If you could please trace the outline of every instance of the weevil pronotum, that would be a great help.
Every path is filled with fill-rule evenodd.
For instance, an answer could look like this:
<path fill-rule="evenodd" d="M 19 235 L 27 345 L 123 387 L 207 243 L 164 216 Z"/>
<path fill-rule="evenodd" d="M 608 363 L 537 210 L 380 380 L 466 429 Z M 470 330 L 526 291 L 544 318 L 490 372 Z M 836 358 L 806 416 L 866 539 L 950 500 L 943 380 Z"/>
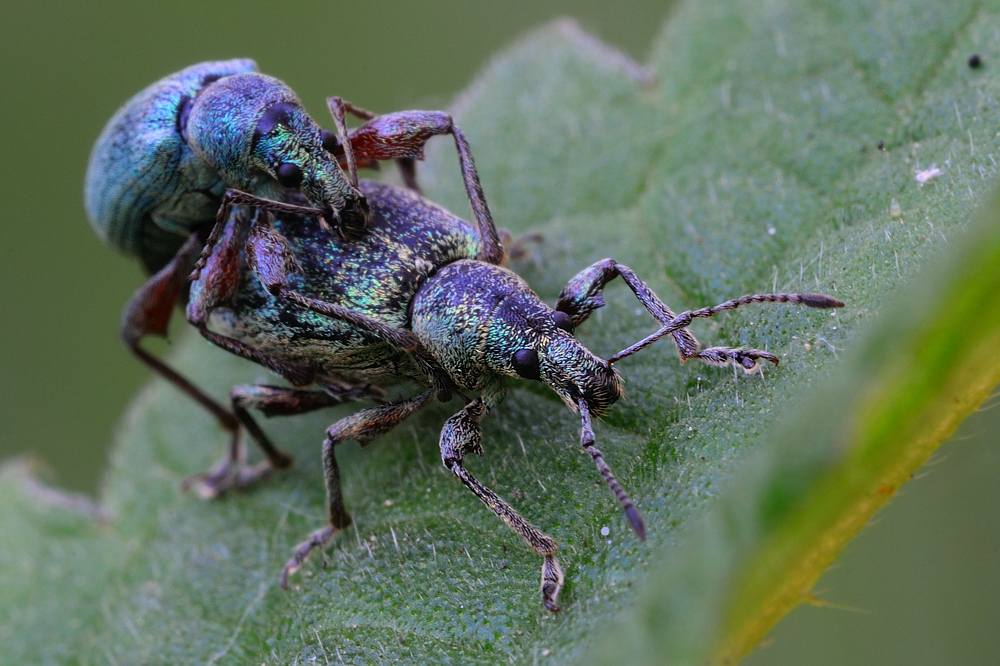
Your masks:
<path fill-rule="evenodd" d="M 570 279 L 553 308 L 545 304 L 519 276 L 501 265 L 505 252 L 492 219 L 465 138 L 441 112 L 404 112 L 372 119 L 335 148 L 348 167 L 348 185 L 367 199 L 371 213 L 365 233 L 345 236 L 328 234 L 321 215 L 302 212 L 302 196 L 287 191 L 288 206 L 224 209 L 211 233 L 193 232 L 161 272 L 180 294 L 184 277 L 192 270 L 187 317 L 212 343 L 265 366 L 289 381 L 291 387 L 260 385 L 234 387 L 231 394 L 234 414 L 264 451 L 267 460 L 256 467 L 245 466 L 240 438 L 234 436 L 226 460 L 197 481 L 206 496 L 254 479 L 271 469 L 288 465 L 291 459 L 268 440 L 247 411 L 255 408 L 267 416 L 297 414 L 368 396 L 380 402 L 330 426 L 322 450 L 327 496 L 328 522 L 298 546 L 280 574 L 283 586 L 312 553 L 353 523 L 342 496 L 336 446 L 352 439 L 366 445 L 430 402 L 460 396 L 465 406 L 445 422 L 439 441 L 443 464 L 543 559 L 541 592 L 544 608 L 555 612 L 563 575 L 555 555 L 557 544 L 466 470 L 462 463 L 468 453 L 483 454 L 480 420 L 504 400 L 507 376 L 542 381 L 581 418 L 581 444 L 621 506 L 634 533 L 644 540 L 645 528 L 641 514 L 598 450 L 591 422 L 623 396 L 623 382 L 612 364 L 670 335 L 684 361 L 695 359 L 719 366 L 733 364 L 751 373 L 763 360 L 778 364 L 777 356 L 758 349 L 715 347 L 703 349 L 687 328 L 693 320 L 752 303 L 786 302 L 820 308 L 842 307 L 839 300 L 822 294 L 769 294 L 744 296 L 715 306 L 674 314 L 633 271 L 611 259 L 599 261 Z M 429 136 L 446 133 L 454 135 L 476 224 L 471 226 L 411 190 L 357 179 L 355 165 L 377 160 L 418 157 Z M 573 330 L 604 304 L 602 289 L 619 276 L 659 324 L 659 330 L 603 361 L 574 337 Z M 421 387 L 412 398 L 382 403 L 384 386 L 406 381 Z M 138 330 L 155 332 L 136 315 Z M 156 312 L 167 316 L 175 297 Z"/>

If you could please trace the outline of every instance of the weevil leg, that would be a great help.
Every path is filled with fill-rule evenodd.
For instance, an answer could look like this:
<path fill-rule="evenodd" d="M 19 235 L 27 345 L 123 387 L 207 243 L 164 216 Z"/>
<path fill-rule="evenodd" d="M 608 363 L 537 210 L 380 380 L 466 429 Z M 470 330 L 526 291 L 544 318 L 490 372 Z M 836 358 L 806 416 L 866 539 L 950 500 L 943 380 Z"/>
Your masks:
<path fill-rule="evenodd" d="M 780 294 L 758 294 L 748 295 L 726 301 L 718 305 L 680 313 L 651 335 L 612 356 L 607 362 L 614 363 L 645 348 L 664 336 L 685 328 L 696 318 L 709 318 L 720 312 L 732 310 L 742 305 L 757 303 L 791 303 L 808 307 L 825 309 L 843 307 L 844 303 L 837 299 L 824 294 Z M 778 357 L 765 351 L 754 349 L 712 347 L 691 356 L 711 364 L 723 366 L 731 363 L 741 366 L 746 372 L 751 372 L 757 368 L 760 360 L 767 360 L 777 365 L 779 361 Z"/>
<path fill-rule="evenodd" d="M 208 329 L 209 316 L 214 308 L 230 305 L 238 289 L 241 272 L 241 259 L 250 231 L 250 223 L 239 210 L 233 210 L 217 234 L 211 252 L 203 252 L 200 260 L 202 264 L 193 274 L 190 296 L 186 313 L 187 319 L 210 342 L 236 355 L 260 364 L 286 379 L 295 386 L 305 386 L 311 384 L 316 375 L 311 368 L 288 363 L 251 347 L 239 341 L 222 335 Z"/>
<path fill-rule="evenodd" d="M 557 599 L 563 580 L 563 575 L 554 554 L 558 546 L 557 542 L 537 529 L 494 492 L 480 483 L 461 463 L 468 452 L 482 456 L 482 435 L 480 423 L 487 410 L 486 406 L 480 398 L 471 402 L 457 414 L 448 419 L 443 427 L 440 439 L 440 448 L 444 466 L 449 469 L 489 508 L 511 529 L 523 538 L 533 550 L 544 557 L 542 571 L 542 600 L 546 610 L 558 612 Z"/>
<path fill-rule="evenodd" d="M 379 163 L 377 159 L 357 155 L 350 134 L 346 131 L 345 114 L 349 113 L 365 121 L 373 120 L 377 114 L 354 105 L 341 98 L 335 96 L 327 99 L 329 109 L 337 127 L 338 133 L 338 144 L 333 153 L 350 172 L 353 184 L 357 187 L 356 169 L 364 167 L 371 168 L 378 168 Z M 395 160 L 402 179 L 407 188 L 421 194 L 421 191 L 416 176 L 415 158 L 410 157 L 400 157 Z"/>
<path fill-rule="evenodd" d="M 342 306 L 311 298 L 299 293 L 283 288 L 279 295 L 289 301 L 314 312 L 349 323 L 353 327 L 371 335 L 380 341 L 412 355 L 425 373 L 433 378 L 439 389 L 449 391 L 456 388 L 438 362 L 421 344 L 412 330 L 393 327 L 366 315 Z"/>
<path fill-rule="evenodd" d="M 342 306 L 312 298 L 288 289 L 282 289 L 280 296 L 304 308 L 347 323 L 374 336 L 398 349 L 408 352 L 415 352 L 421 348 L 419 341 L 414 333 L 408 329 L 399 328 L 388 325 L 371 317 Z"/>
<path fill-rule="evenodd" d="M 284 565 L 280 578 L 281 587 L 288 588 L 288 577 L 298 571 L 313 551 L 325 547 L 336 532 L 348 528 L 352 523 L 352 519 L 344 504 L 339 469 L 335 456 L 335 446 L 353 439 L 365 446 L 393 429 L 414 412 L 431 402 L 437 396 L 437 389 L 431 388 L 408 400 L 366 409 L 340 420 L 329 428 L 323 446 L 323 459 L 328 506 L 328 525 L 313 532 L 308 539 L 297 546 L 292 557 Z"/>
<path fill-rule="evenodd" d="M 358 109 L 338 97 L 334 96 L 327 99 L 329 110 L 333 118 L 338 133 L 338 146 L 343 154 L 351 183 L 356 189 L 358 186 L 357 165 L 353 148 L 346 128 L 345 115 L 349 106 L 356 114 Z M 373 116 L 364 111 L 360 116 L 363 120 L 368 120 Z"/>
<path fill-rule="evenodd" d="M 407 164 L 399 160 L 423 160 L 424 146 L 432 136 L 452 135 L 456 145 L 464 184 L 482 238 L 478 259 L 493 264 L 500 264 L 504 258 L 503 246 L 489 210 L 468 142 L 463 132 L 455 125 L 451 116 L 443 111 L 406 111 L 373 116 L 364 124 L 347 134 L 352 154 L 349 158 L 342 145 L 335 154 L 338 158 L 343 157 L 349 168 L 352 160 L 358 165 L 387 160 L 397 160 L 407 186 L 418 190 L 414 175 L 411 182 Z M 336 104 L 344 105 L 344 110 L 356 109 L 338 98 L 330 98 L 331 112 L 337 117 Z"/>
<path fill-rule="evenodd" d="M 189 279 L 196 280 L 208 261 L 228 224 L 235 213 L 233 209 L 236 206 L 248 206 L 268 211 L 288 213 L 297 215 L 318 217 L 323 225 L 326 224 L 322 210 L 308 206 L 303 206 L 276 201 L 259 197 L 234 189 L 227 189 L 217 212 L 215 223 L 203 248 L 200 256 L 191 271 Z"/>
<path fill-rule="evenodd" d="M 397 158 L 396 163 L 402 180 L 407 188 L 419 194 L 423 194 L 417 179 L 416 168 L 416 160 L 413 158 Z"/>
<path fill-rule="evenodd" d="M 577 402 L 582 421 L 581 436 L 581 446 L 591 457 L 609 488 L 615 496 L 625 513 L 630 525 L 637 536 L 641 541 L 645 541 L 645 526 L 641 515 L 628 494 L 621 486 L 604 460 L 602 454 L 595 446 L 595 436 L 593 431 L 589 407 L 583 398 Z"/>
<path fill-rule="evenodd" d="M 616 277 L 621 277 L 648 311 L 662 324 L 673 320 L 674 314 L 644 282 L 636 276 L 632 270 L 608 258 L 597 262 L 581 271 L 569 281 L 562 291 L 557 302 L 556 309 L 570 315 L 576 327 L 585 321 L 593 311 L 605 305 L 602 293 L 605 286 Z M 685 328 L 672 333 L 682 359 L 686 360 L 698 352 L 700 345 L 693 335 Z"/>
<path fill-rule="evenodd" d="M 233 387 L 230 394 L 233 411 L 237 418 L 261 449 L 266 459 L 257 465 L 251 466 L 246 465 L 245 445 L 240 437 L 231 443 L 228 453 L 211 471 L 185 479 L 184 488 L 195 487 L 200 495 L 206 499 L 215 497 L 231 487 L 244 488 L 276 469 L 284 469 L 292 466 L 293 458 L 275 446 L 248 412 L 250 408 L 260 410 L 266 417 L 301 414 L 340 404 L 349 400 L 384 397 L 384 391 L 370 385 L 352 385 L 347 382 L 318 380 L 324 391 L 306 391 L 266 385 L 245 385 Z"/>
<path fill-rule="evenodd" d="M 124 310 L 120 331 L 121 339 L 131 352 L 145 364 L 173 384 L 206 409 L 231 436 L 235 438 L 239 428 L 239 422 L 233 414 L 175 370 L 139 346 L 141 339 L 147 335 L 167 336 L 169 321 L 185 287 L 188 274 L 202 250 L 202 241 L 196 234 L 192 234 L 173 259 L 135 292 Z"/>
<path fill-rule="evenodd" d="M 661 323 L 661 330 L 614 356 L 608 361 L 613 363 L 644 348 L 664 336 L 672 335 L 682 361 L 697 359 L 713 365 L 724 365 L 735 363 L 749 372 L 756 368 L 761 359 L 777 364 L 778 358 L 762 350 L 717 347 L 701 350 L 700 344 L 687 328 L 693 319 L 709 317 L 722 311 L 734 309 L 740 305 L 768 302 L 798 304 L 819 308 L 842 307 L 844 303 L 823 294 L 766 294 L 746 296 L 728 301 L 719 305 L 676 315 L 631 269 L 610 259 L 604 259 L 585 269 L 572 278 L 560 294 L 556 309 L 570 315 L 575 326 L 586 320 L 593 311 L 605 305 L 602 293 L 604 287 L 617 276 L 622 278 L 651 315 Z"/>

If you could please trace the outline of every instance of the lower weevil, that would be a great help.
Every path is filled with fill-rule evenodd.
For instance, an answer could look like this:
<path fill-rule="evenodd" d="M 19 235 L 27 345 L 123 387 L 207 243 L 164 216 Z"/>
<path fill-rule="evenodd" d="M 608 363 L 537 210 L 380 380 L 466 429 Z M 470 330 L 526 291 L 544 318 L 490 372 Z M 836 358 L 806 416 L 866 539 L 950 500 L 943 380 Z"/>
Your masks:
<path fill-rule="evenodd" d="M 714 347 L 703 349 L 687 328 L 693 320 L 752 303 L 785 302 L 820 308 L 842 307 L 840 300 L 822 294 L 770 294 L 743 296 L 714 306 L 675 314 L 633 271 L 609 258 L 598 262 L 573 277 L 562 291 L 554 309 L 543 302 L 519 276 L 501 265 L 504 252 L 468 155 L 475 228 L 411 191 L 362 180 L 358 186 L 372 207 L 369 231 L 358 239 L 332 238 L 323 232 L 318 218 L 239 209 L 224 220 L 203 253 L 202 267 L 192 285 L 187 319 L 216 344 L 267 366 L 290 381 L 295 388 L 262 385 L 234 387 L 232 395 L 235 412 L 275 466 L 287 460 L 256 425 L 246 409 L 254 408 L 269 416 L 302 413 L 360 397 L 380 395 L 380 388 L 406 380 L 423 388 L 413 397 L 364 409 L 331 425 L 322 447 L 329 521 L 298 547 L 280 575 L 283 587 L 313 551 L 324 548 L 336 533 L 352 525 L 342 494 L 336 446 L 353 439 L 365 446 L 432 401 L 460 395 L 465 406 L 446 421 L 439 437 L 443 465 L 543 559 L 541 592 L 544 608 L 555 612 L 563 575 L 555 556 L 558 543 L 525 520 L 514 508 L 474 477 L 462 464 L 468 453 L 483 454 L 480 420 L 504 400 L 508 376 L 542 381 L 581 419 L 581 444 L 621 506 L 634 533 L 644 540 L 645 528 L 641 514 L 596 447 L 591 421 L 623 396 L 623 381 L 612 364 L 670 335 L 684 361 L 695 359 L 718 366 L 733 364 L 751 373 L 763 360 L 778 364 L 777 356 L 757 349 Z M 590 352 L 572 333 L 603 302 L 603 288 L 620 276 L 660 326 L 656 332 L 604 361 Z M 233 448 L 227 461 L 199 481 L 209 494 L 257 475 Z"/>

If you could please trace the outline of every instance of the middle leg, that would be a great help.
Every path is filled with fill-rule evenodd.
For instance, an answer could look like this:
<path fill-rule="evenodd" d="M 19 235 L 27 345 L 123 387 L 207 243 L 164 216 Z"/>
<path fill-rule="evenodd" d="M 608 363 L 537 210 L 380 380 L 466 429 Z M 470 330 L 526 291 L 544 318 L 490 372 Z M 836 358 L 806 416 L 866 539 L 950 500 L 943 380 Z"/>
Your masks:
<path fill-rule="evenodd" d="M 437 394 L 437 389 L 431 388 L 408 400 L 366 409 L 339 421 L 329 428 L 323 446 L 323 461 L 327 494 L 328 524 L 312 533 L 308 539 L 297 546 L 292 557 L 284 565 L 280 578 L 281 587 L 288 588 L 288 577 L 298 571 L 314 550 L 324 548 L 338 531 L 347 529 L 353 521 L 344 504 L 338 463 L 335 456 L 335 446 L 354 439 L 364 446 L 393 429 L 407 417 L 433 400 Z"/>
<path fill-rule="evenodd" d="M 456 144 L 464 184 L 482 240 L 478 258 L 488 263 L 499 264 L 504 260 L 503 246 L 489 210 L 468 142 L 463 132 L 455 125 L 451 116 L 443 111 L 407 111 L 378 115 L 361 110 L 334 96 L 328 103 L 340 130 L 345 112 L 350 112 L 363 118 L 370 116 L 365 124 L 347 134 L 347 141 L 336 149 L 335 156 L 343 159 L 355 180 L 357 164 L 367 165 L 387 160 L 397 160 L 406 183 L 416 190 L 415 176 L 412 170 L 413 160 L 423 160 L 425 143 L 433 136 L 452 135 Z"/>
<path fill-rule="evenodd" d="M 302 414 L 354 400 L 384 397 L 384 392 L 373 386 L 322 381 L 323 391 L 309 391 L 266 385 L 244 385 L 233 387 L 230 394 L 232 409 L 238 420 L 264 453 L 266 459 L 254 466 L 246 465 L 246 446 L 242 437 L 232 437 L 226 456 L 209 471 L 187 478 L 184 483 L 185 488 L 195 487 L 201 496 L 207 499 L 216 497 L 231 487 L 243 488 L 276 470 L 291 467 L 293 458 L 275 446 L 249 413 L 248 409 L 257 409 L 267 417 Z"/>

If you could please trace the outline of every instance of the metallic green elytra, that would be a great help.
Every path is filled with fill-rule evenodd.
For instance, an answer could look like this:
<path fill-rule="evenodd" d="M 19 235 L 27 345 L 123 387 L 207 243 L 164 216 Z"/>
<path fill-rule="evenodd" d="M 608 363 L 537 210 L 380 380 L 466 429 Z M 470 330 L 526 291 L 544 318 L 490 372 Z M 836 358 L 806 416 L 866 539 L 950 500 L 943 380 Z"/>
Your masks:
<path fill-rule="evenodd" d="M 85 204 L 93 228 L 105 242 L 139 259 L 151 273 L 160 269 L 177 253 L 191 232 L 211 226 L 228 187 L 265 198 L 282 199 L 285 188 L 299 189 L 333 226 L 342 221 L 363 226 L 367 205 L 327 149 L 332 147 L 329 133 L 323 133 L 305 112 L 295 93 L 278 80 L 258 73 L 252 59 L 200 63 L 161 79 L 132 98 L 110 120 L 92 150 L 85 183 Z"/>

